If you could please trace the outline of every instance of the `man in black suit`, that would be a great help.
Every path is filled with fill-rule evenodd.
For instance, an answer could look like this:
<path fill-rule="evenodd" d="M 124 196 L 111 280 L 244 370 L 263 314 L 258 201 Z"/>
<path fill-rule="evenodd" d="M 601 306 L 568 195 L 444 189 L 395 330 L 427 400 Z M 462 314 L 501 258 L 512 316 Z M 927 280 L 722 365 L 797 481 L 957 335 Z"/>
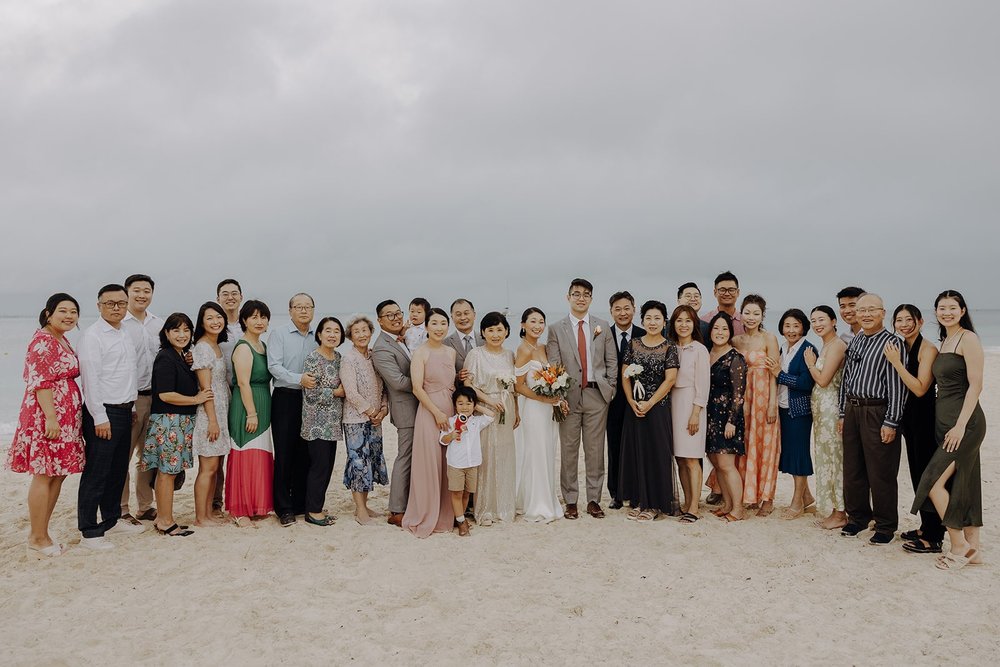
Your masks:
<path fill-rule="evenodd" d="M 617 362 L 618 388 L 609 406 L 606 429 L 608 454 L 607 485 L 611 498 L 610 509 L 620 509 L 622 504 L 618 489 L 619 485 L 620 447 L 622 429 L 625 411 L 629 408 L 621 389 L 621 367 L 625 351 L 633 338 L 645 335 L 645 330 L 633 324 L 635 305 L 633 296 L 626 290 L 611 295 L 609 302 L 611 315 L 615 324 L 612 331 L 617 349 Z"/>

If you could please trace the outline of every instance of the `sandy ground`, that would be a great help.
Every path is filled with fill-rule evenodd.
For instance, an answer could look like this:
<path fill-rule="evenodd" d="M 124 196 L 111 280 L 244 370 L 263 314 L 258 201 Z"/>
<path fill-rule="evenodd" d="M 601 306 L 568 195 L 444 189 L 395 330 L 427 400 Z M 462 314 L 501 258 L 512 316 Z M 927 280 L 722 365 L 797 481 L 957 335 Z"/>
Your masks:
<path fill-rule="evenodd" d="M 690 664 L 983 664 L 999 651 L 1000 586 L 991 509 L 1000 506 L 998 428 L 993 426 L 983 447 L 984 504 L 988 513 L 983 538 L 987 563 L 953 573 L 935 570 L 932 557 L 906 554 L 897 541 L 885 547 L 815 528 L 812 517 L 783 522 L 778 515 L 728 525 L 709 515 L 690 527 L 670 519 L 639 526 L 615 511 L 602 521 L 588 517 L 541 526 L 519 522 L 474 529 L 471 540 L 442 534 L 423 541 L 383 523 L 363 528 L 352 521 L 350 496 L 341 484 L 344 458 L 341 447 L 327 506 L 341 518 L 333 528 L 319 528 L 301 522 L 284 530 L 272 518 L 253 531 L 230 526 L 201 530 L 186 539 L 167 539 L 150 532 L 137 536 L 114 536 L 118 549 L 95 555 L 76 546 L 75 503 L 79 475 L 68 479 L 53 521 L 53 534 L 73 547 L 64 557 L 41 563 L 25 558 L 27 476 L 0 472 L 0 662 L 6 665 L 133 664 L 328 664 L 359 663 L 522 664 L 679 663 Z M 991 426 L 1000 412 L 1000 354 L 989 354 L 983 403 Z M 901 530 L 916 526 L 907 512 L 912 494 L 904 460 L 900 474 Z M 178 495 L 178 518 L 194 519 L 190 482 Z M 788 503 L 791 479 L 780 477 L 777 505 Z M 384 511 L 388 489 L 377 490 L 372 506 Z M 386 431 L 387 460 L 394 460 L 395 433 Z"/>

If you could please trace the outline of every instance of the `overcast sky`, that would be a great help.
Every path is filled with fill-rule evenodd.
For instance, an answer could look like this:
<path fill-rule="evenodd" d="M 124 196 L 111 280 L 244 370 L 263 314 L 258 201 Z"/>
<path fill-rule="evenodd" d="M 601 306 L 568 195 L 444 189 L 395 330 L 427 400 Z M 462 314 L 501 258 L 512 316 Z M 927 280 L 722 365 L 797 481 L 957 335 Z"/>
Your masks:
<path fill-rule="evenodd" d="M 260 297 L 280 309 L 293 291 L 312 291 L 322 312 L 369 311 L 380 298 L 424 296 L 445 306 L 458 294 L 472 297 L 480 313 L 509 304 L 516 313 L 531 303 L 562 312 L 568 279 L 580 274 L 595 282 L 598 307 L 618 288 L 672 302 L 676 285 L 691 278 L 710 291 L 712 276 L 727 267 L 740 275 L 744 293 L 759 290 L 773 303 L 806 307 L 827 301 L 844 284 L 857 283 L 897 300 L 928 304 L 942 288 L 962 289 L 973 307 L 1000 307 L 996 290 L 1000 193 L 1000 2 L 568 2 L 96 1 L 2 0 L 0 9 L 0 314 L 36 313 L 52 291 L 70 291 L 92 315 L 97 287 L 133 272 L 151 273 L 158 282 L 154 312 L 195 311 L 224 275 L 241 279 L 246 297 Z"/>

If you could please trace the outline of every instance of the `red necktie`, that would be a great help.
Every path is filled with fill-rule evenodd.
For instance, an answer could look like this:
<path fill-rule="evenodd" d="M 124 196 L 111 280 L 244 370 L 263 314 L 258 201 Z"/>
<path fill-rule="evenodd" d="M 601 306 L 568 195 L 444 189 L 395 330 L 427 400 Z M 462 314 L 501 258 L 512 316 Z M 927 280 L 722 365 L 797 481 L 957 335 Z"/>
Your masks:
<path fill-rule="evenodd" d="M 577 341 L 579 354 L 580 355 L 582 372 L 581 389 L 588 387 L 588 377 L 587 354 L 586 339 L 584 329 L 584 323 L 581 319 L 578 323 Z"/>

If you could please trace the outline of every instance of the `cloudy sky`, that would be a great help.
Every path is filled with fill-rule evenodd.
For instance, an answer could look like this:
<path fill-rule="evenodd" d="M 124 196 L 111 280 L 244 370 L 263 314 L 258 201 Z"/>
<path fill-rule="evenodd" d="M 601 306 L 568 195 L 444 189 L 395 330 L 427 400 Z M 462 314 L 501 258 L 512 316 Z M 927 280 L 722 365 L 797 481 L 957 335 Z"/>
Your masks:
<path fill-rule="evenodd" d="M 669 301 L 677 284 L 692 278 L 708 286 L 721 268 L 737 271 L 745 288 L 782 305 L 828 303 L 840 286 L 856 282 L 896 300 L 928 304 L 941 288 L 961 288 L 974 307 L 1000 307 L 996 291 L 1000 160 L 999 4 L 995 2 L 393 2 L 145 0 L 141 2 L 3 0 L 0 4 L 0 313 L 35 313 L 50 292 L 69 290 L 91 311 L 97 286 L 147 271 L 159 281 L 154 311 L 195 310 L 223 276 L 238 276 L 246 293 L 279 305 L 299 289 L 315 293 L 321 311 L 369 310 L 383 296 L 405 301 L 418 294 L 445 305 L 458 294 L 472 296 L 480 313 L 507 303 L 517 312 L 529 303 L 561 311 L 569 278 L 580 274 L 594 281 L 599 305 L 617 288 Z"/>

